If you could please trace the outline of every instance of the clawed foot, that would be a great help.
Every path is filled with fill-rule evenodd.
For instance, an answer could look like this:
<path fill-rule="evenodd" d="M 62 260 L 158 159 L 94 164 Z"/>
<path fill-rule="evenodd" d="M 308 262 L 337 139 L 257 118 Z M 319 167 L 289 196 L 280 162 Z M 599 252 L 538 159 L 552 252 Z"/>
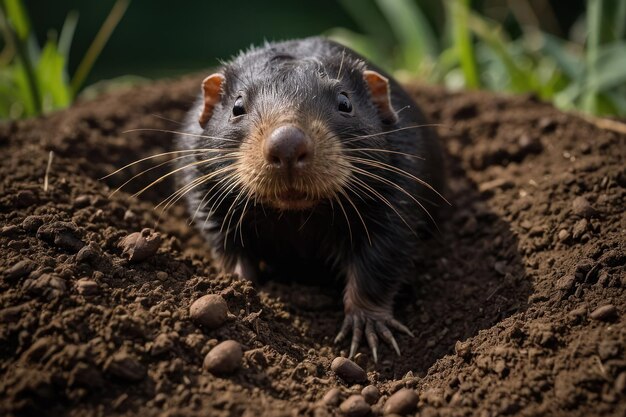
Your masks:
<path fill-rule="evenodd" d="M 352 337 L 350 349 L 349 358 L 353 358 L 361 342 L 362 338 L 364 332 L 368 344 L 372 352 L 374 362 L 378 362 L 377 352 L 379 336 L 387 343 L 393 347 L 399 357 L 401 354 L 399 347 L 390 329 L 394 329 L 410 336 L 414 337 L 413 333 L 404 325 L 395 319 L 391 314 L 379 315 L 375 315 L 365 311 L 359 311 L 351 313 L 347 313 L 341 328 L 335 339 L 335 343 L 338 343 L 346 338 L 349 332 L 352 331 Z"/>

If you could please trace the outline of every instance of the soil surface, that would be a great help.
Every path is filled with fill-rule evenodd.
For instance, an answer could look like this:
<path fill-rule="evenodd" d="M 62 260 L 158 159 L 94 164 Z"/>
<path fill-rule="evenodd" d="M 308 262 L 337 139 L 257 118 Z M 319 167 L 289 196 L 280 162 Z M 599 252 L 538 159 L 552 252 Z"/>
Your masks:
<path fill-rule="evenodd" d="M 389 396 L 405 387 L 406 413 L 422 416 L 497 416 L 502 415 L 623 416 L 626 412 L 626 136 L 599 127 L 574 115 L 565 114 L 529 96 L 509 98 L 485 93 L 452 93 L 429 87 L 410 87 L 413 95 L 435 124 L 447 150 L 450 207 L 439 226 L 441 233 L 414 256 L 420 267 L 414 282 L 396 301 L 396 313 L 417 336 L 397 335 L 402 357 L 382 345 L 376 366 L 364 345 L 355 359 L 367 372 L 368 383 L 350 384 L 329 369 L 334 357 L 346 354 L 347 345 L 335 346 L 332 341 L 342 321 L 341 288 L 272 282 L 259 286 L 216 272 L 201 236 L 188 223 L 188 216 L 180 203 L 164 214 L 154 207 L 174 190 L 168 178 L 138 198 L 130 196 L 165 172 L 166 164 L 136 179 L 111 197 L 111 191 L 139 172 L 167 160 L 167 156 L 147 161 L 106 179 L 102 177 L 135 160 L 172 149 L 172 134 L 131 129 L 177 130 L 199 87 L 198 76 L 113 93 L 44 118 L 0 125 L 0 415 L 283 416 L 330 416 L 344 413 L 337 404 L 371 383 L 382 395 L 372 407 L 351 398 L 354 413 L 381 414 Z M 225 339 L 239 341 L 244 352 L 237 371 L 216 376 L 202 368 L 205 354 Z M 190 318 L 190 304 L 205 294 L 221 294 L 230 312 L 224 324 L 214 330 L 204 327 Z M 117 243 L 128 235 L 150 227 L 160 234 L 157 252 L 124 253 Z"/>

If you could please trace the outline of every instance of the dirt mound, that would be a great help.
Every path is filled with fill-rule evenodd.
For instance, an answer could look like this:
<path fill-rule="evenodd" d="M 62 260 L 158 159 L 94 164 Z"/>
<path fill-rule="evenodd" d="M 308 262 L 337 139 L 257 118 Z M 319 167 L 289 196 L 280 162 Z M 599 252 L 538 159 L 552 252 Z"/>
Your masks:
<path fill-rule="evenodd" d="M 340 288 L 322 288 L 294 283 L 270 283 L 260 287 L 215 272 L 201 237 L 187 224 L 188 216 L 179 204 L 163 215 L 153 207 L 173 191 L 172 181 L 164 181 L 138 199 L 120 191 L 109 198 L 112 188 L 153 165 L 167 161 L 167 155 L 104 180 L 98 179 L 139 158 L 171 150 L 172 134 L 152 131 L 123 132 L 135 129 L 175 130 L 194 97 L 200 79 L 193 77 L 175 82 L 159 83 L 105 96 L 42 119 L 0 125 L 0 249 L 0 413 L 4 415 L 171 415 L 309 415 L 317 417 L 340 414 L 338 407 L 318 402 L 332 388 L 338 388 L 341 401 L 365 386 L 347 384 L 330 370 L 331 360 L 346 349 L 331 344 L 342 318 Z M 419 395 L 419 416 L 572 415 L 623 415 L 626 411 L 626 296 L 626 242 L 626 136 L 601 129 L 529 97 L 507 98 L 484 93 L 455 94 L 418 86 L 411 91 L 435 123 L 447 149 L 451 206 L 436 241 L 426 242 L 414 259 L 422 266 L 415 282 L 397 301 L 397 313 L 417 337 L 397 336 L 403 355 L 400 359 L 386 346 L 381 349 L 382 362 L 375 367 L 365 347 L 356 359 L 383 396 L 371 410 L 379 414 L 388 396 L 406 386 Z M 219 343 L 231 339 L 240 342 L 244 351 L 239 371 L 219 377 L 203 370 L 204 355 Z M 190 304 L 205 294 L 222 294 L 230 313 L 221 327 L 211 330 L 190 319 Z M 162 239 L 157 253 L 142 261 L 132 259 L 117 245 L 121 238 L 154 227 Z M 164 173 L 166 164 L 131 183 L 129 190 L 137 191 Z"/>

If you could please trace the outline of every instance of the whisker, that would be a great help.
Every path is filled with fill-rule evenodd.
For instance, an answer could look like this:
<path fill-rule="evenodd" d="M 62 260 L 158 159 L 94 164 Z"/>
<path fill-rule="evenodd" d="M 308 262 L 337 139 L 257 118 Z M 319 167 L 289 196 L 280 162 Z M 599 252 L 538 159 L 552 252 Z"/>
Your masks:
<path fill-rule="evenodd" d="M 343 149 L 342 152 L 362 152 L 366 151 L 371 152 L 377 152 L 395 154 L 399 155 L 418 159 L 422 160 L 426 160 L 426 159 L 420 156 L 403 152 L 391 150 L 375 148 L 346 148 L 348 149 Z"/>
<path fill-rule="evenodd" d="M 152 113 L 151 116 L 164 120 L 170 122 L 183 126 L 185 124 L 182 122 L 167 118 L 161 115 L 155 114 L 157 113 Z"/>
<path fill-rule="evenodd" d="M 184 155 L 165 161 L 154 166 L 144 170 L 130 178 L 112 192 L 109 195 L 109 199 L 110 198 L 128 184 L 137 178 L 149 172 L 162 166 L 176 161 L 177 160 L 192 156 L 195 156 L 195 153 L 190 155 Z"/>
<path fill-rule="evenodd" d="M 353 207 L 363 226 L 370 245 L 371 246 L 372 246 L 372 242 L 369 231 L 362 216 L 360 212 L 354 203 L 349 197 L 345 191 L 341 190 L 340 192 L 347 200 L 349 204 Z"/>
<path fill-rule="evenodd" d="M 416 125 L 399 128 L 387 131 L 372 134 L 364 135 L 353 137 L 349 140 L 342 143 L 350 143 L 359 140 L 374 137 L 386 135 L 401 131 L 412 129 L 428 127 L 449 127 L 445 125 L 441 124 L 424 124 L 420 125 Z"/>
<path fill-rule="evenodd" d="M 138 128 L 134 129 L 127 130 L 122 132 L 123 134 L 135 132 L 139 132 L 146 131 L 176 134 L 186 136 L 202 138 L 219 140 L 228 142 L 239 143 L 239 141 L 231 139 L 212 136 L 200 134 L 195 134 L 187 132 L 177 131 L 173 130 L 150 128 Z"/>
<path fill-rule="evenodd" d="M 385 204 L 395 212 L 395 213 L 413 234 L 417 235 L 415 231 L 411 226 L 404 218 L 396 208 L 396 207 L 391 204 L 384 196 L 370 186 L 359 178 L 357 177 L 352 177 L 352 180 L 357 184 L 366 189 L 378 198 Z"/>
<path fill-rule="evenodd" d="M 346 220 L 347 225 L 349 232 L 350 242 L 352 248 L 353 245 L 353 237 L 350 222 L 344 207 L 340 200 L 339 196 L 334 196 L 334 197 L 339 205 L 341 210 L 343 213 Z"/>
<path fill-rule="evenodd" d="M 412 195 L 402 187 L 390 180 L 357 167 L 352 168 L 363 175 L 387 184 L 397 189 L 406 195 L 414 201 L 427 215 L 438 230 L 439 229 L 434 219 L 430 213 L 421 202 L 420 202 Z"/>
<path fill-rule="evenodd" d="M 377 160 L 373 160 L 364 158 L 360 158 L 351 156 L 343 156 L 346 160 L 354 162 L 359 162 L 363 164 L 393 172 L 400 174 L 406 177 L 414 180 L 423 185 L 433 192 L 446 203 L 451 206 L 451 204 L 443 195 L 436 190 L 429 184 L 425 181 L 408 172 L 404 170 L 394 166 Z"/>
<path fill-rule="evenodd" d="M 203 149 L 195 149 L 174 151 L 156 154 L 137 160 L 122 167 L 105 176 L 100 178 L 99 180 L 103 180 L 112 176 L 130 167 L 150 159 L 158 158 L 159 157 L 182 153 L 203 153 L 207 151 L 211 151 L 214 149 L 207 149 L 201 148 Z"/>
<path fill-rule="evenodd" d="M 142 194 L 147 190 L 157 184 L 161 182 L 168 177 L 177 173 L 184 169 L 199 165 L 206 164 L 212 162 L 212 160 L 200 160 L 186 165 L 178 168 L 162 176 L 155 180 L 150 184 L 138 192 L 132 195 L 132 197 L 137 197 Z M 233 153 L 233 157 L 234 155 L 236 153 Z"/>

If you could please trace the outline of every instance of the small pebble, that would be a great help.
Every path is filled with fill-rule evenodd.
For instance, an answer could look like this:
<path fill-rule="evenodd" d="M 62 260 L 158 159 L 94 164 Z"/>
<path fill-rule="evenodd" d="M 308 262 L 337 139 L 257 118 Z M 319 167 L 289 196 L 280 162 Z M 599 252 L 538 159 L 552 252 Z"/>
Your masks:
<path fill-rule="evenodd" d="M 322 398 L 321 401 L 322 404 L 333 407 L 338 406 L 341 400 L 342 393 L 341 392 L 338 388 L 332 388 L 326 392 Z"/>
<path fill-rule="evenodd" d="M 193 302 L 190 308 L 190 316 L 195 322 L 210 329 L 214 329 L 219 327 L 226 321 L 228 314 L 228 307 L 226 302 L 222 296 L 217 294 L 210 294 L 202 297 Z"/>
<path fill-rule="evenodd" d="M 587 199 L 581 196 L 574 198 L 572 204 L 573 214 L 580 217 L 588 218 L 594 216 L 597 212 L 591 205 Z"/>
<path fill-rule="evenodd" d="M 114 376 L 128 381 L 137 382 L 142 380 L 146 375 L 146 369 L 137 359 L 125 352 L 117 352 L 107 360 L 104 366 L 104 371 Z"/>
<path fill-rule="evenodd" d="M 561 229 L 558 234 L 558 236 L 557 236 L 559 241 L 563 242 L 569 239 L 570 238 L 570 234 L 568 230 L 564 229 Z"/>
<path fill-rule="evenodd" d="M 86 278 L 80 278 L 76 283 L 76 288 L 79 294 L 86 296 L 93 295 L 99 292 L 99 288 L 98 284 L 94 281 L 90 279 Z"/>
<path fill-rule="evenodd" d="M 337 357 L 332 361 L 331 366 L 331 370 L 337 374 L 341 378 L 347 382 L 354 383 L 367 382 L 367 374 L 362 368 L 352 361 L 346 358 L 342 357 Z"/>
<path fill-rule="evenodd" d="M 345 415 L 349 417 L 359 417 L 366 416 L 371 410 L 370 406 L 361 395 L 352 395 L 342 402 L 339 408 L 341 412 Z"/>
<path fill-rule="evenodd" d="M 156 274 L 156 278 L 160 281 L 166 281 L 168 277 L 168 273 L 163 271 L 158 271 Z"/>
<path fill-rule="evenodd" d="M 373 385 L 368 385 L 362 389 L 361 394 L 367 403 L 371 404 L 375 404 L 378 400 L 380 396 L 380 393 L 377 387 Z"/>
<path fill-rule="evenodd" d="M 606 304 L 608 305 L 601 306 L 595 309 L 589 316 L 594 320 L 609 321 L 617 318 L 618 314 L 617 310 L 615 306 L 611 304 Z"/>
<path fill-rule="evenodd" d="M 240 367 L 243 355 L 242 347 L 239 343 L 233 340 L 228 340 L 220 343 L 208 352 L 203 362 L 204 369 L 216 375 L 228 374 L 234 372 Z"/>
<path fill-rule="evenodd" d="M 157 251 L 161 243 L 161 237 L 159 233 L 154 232 L 150 229 L 146 228 L 139 232 L 132 233 L 121 240 L 118 245 L 123 250 L 122 255 L 127 257 L 130 262 L 140 262 L 154 255 Z"/>
<path fill-rule="evenodd" d="M 404 415 L 414 411 L 417 405 L 419 398 L 415 391 L 411 389 L 403 388 L 395 393 L 388 399 L 383 408 L 383 415 L 395 414 Z"/>

